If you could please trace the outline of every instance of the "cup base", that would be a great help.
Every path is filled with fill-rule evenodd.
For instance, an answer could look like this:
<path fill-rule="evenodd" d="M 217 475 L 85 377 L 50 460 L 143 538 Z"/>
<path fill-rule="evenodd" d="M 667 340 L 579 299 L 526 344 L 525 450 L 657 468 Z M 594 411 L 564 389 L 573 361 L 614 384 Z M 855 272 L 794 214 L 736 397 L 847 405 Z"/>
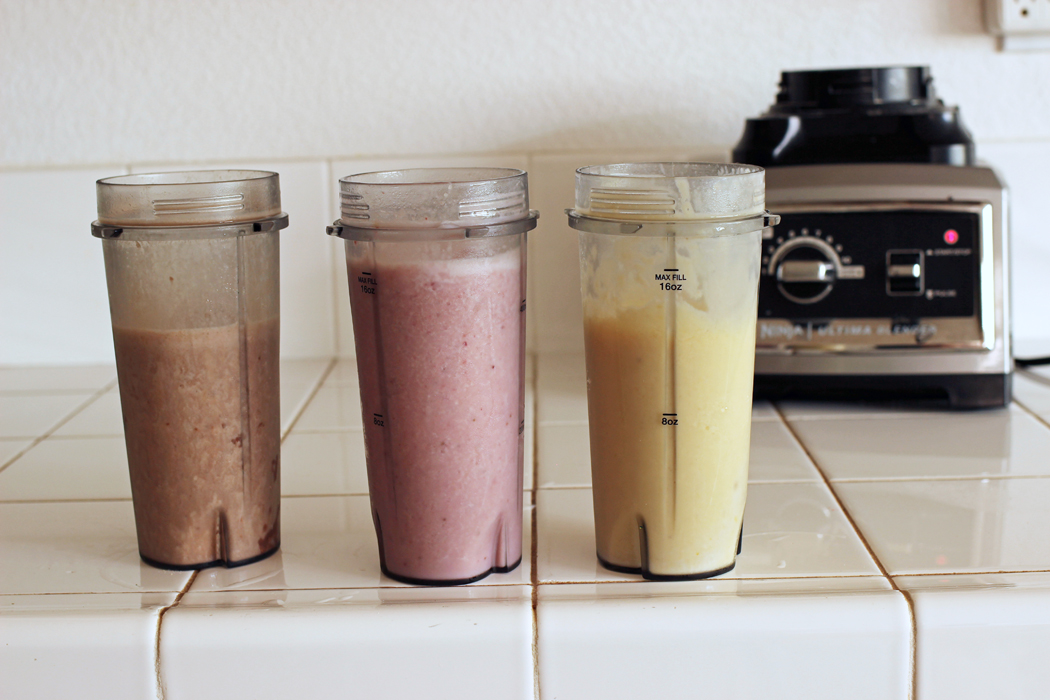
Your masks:
<path fill-rule="evenodd" d="M 729 566 L 717 570 L 699 573 L 679 574 L 656 574 L 638 567 L 626 567 L 610 563 L 597 556 L 599 563 L 605 568 L 615 572 L 642 576 L 645 580 L 658 581 L 688 581 L 708 578 L 720 575 L 728 572 L 735 568 L 736 563 L 735 559 Z"/>
<path fill-rule="evenodd" d="M 520 557 L 514 564 L 504 567 L 493 567 L 486 571 L 476 576 L 462 579 L 446 580 L 436 580 L 415 578 L 393 573 L 387 569 L 385 565 L 381 565 L 381 569 L 383 574 L 392 579 L 404 583 L 414 585 L 439 586 L 451 586 L 469 584 L 485 578 L 493 573 L 508 573 L 518 567 L 522 563 L 522 558 Z"/>
<path fill-rule="evenodd" d="M 168 570 L 183 571 L 209 568 L 220 566 L 227 568 L 235 568 L 248 565 L 262 560 L 272 555 L 278 551 L 280 547 L 279 541 L 273 548 L 258 555 L 241 560 L 235 561 L 226 561 L 219 559 L 204 563 L 190 564 L 170 564 L 158 561 L 148 557 L 140 553 L 140 557 L 142 561 L 151 566 L 156 568 Z"/>

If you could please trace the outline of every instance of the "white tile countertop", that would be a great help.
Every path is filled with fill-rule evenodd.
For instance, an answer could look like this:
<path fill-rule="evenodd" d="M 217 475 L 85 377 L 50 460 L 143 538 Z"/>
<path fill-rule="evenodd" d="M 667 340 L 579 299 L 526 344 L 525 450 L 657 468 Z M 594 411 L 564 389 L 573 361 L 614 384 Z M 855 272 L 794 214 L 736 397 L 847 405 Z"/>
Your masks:
<path fill-rule="evenodd" d="M 283 478 L 282 549 L 274 557 L 242 568 L 176 572 L 153 569 L 138 560 L 114 368 L 0 368 L 0 697 L 165 698 L 389 697 L 554 699 L 673 697 L 937 699 L 1045 697 L 1050 680 L 1050 386 L 1050 370 L 1017 373 L 1014 404 L 1008 409 L 965 414 L 891 406 L 759 402 L 754 409 L 750 482 L 741 557 L 728 575 L 695 582 L 656 583 L 602 569 L 594 557 L 583 357 L 542 354 L 530 365 L 525 524 L 526 556 L 517 570 L 457 588 L 413 588 L 381 577 L 368 503 L 356 371 L 351 360 L 282 361 Z"/>

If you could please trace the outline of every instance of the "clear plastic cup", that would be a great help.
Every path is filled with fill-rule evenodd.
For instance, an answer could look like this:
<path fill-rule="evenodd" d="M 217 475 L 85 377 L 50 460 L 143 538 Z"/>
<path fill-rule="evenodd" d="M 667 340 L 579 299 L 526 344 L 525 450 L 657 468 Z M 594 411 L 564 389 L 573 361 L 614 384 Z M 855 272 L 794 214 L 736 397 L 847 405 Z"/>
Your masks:
<path fill-rule="evenodd" d="M 691 579 L 717 575 L 733 568 L 739 548 L 747 481 L 761 236 L 764 228 L 774 223 L 764 211 L 764 170 L 753 166 L 697 163 L 631 163 L 581 168 L 576 177 L 576 208 L 568 212 L 571 226 L 579 230 L 594 510 L 598 559 L 610 570 L 638 573 L 649 579 Z"/>
<path fill-rule="evenodd" d="M 102 239 L 139 549 L 144 562 L 169 569 L 195 569 L 214 565 L 239 566 L 275 553 L 280 543 L 279 278 L 278 230 L 287 226 L 288 217 L 281 212 L 278 174 L 270 172 L 223 170 L 131 175 L 97 181 L 98 218 L 91 232 Z"/>
<path fill-rule="evenodd" d="M 526 172 L 495 168 L 452 168 L 393 171 L 355 175 L 341 179 L 341 217 L 328 232 L 344 238 L 360 385 L 370 496 L 383 573 L 403 582 L 445 585 L 464 583 L 517 567 L 521 558 L 524 437 L 524 347 L 527 231 L 535 226 L 536 213 L 529 210 Z"/>

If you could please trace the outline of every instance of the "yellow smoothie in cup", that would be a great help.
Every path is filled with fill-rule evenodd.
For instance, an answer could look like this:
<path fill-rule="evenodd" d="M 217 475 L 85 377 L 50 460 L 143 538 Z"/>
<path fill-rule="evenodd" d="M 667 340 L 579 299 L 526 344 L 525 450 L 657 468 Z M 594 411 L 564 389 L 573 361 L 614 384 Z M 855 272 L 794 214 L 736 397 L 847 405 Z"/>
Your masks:
<path fill-rule="evenodd" d="M 665 319 L 661 309 L 636 309 L 614 317 L 585 319 L 587 355 L 591 450 L 598 556 L 607 564 L 624 569 L 643 569 L 655 575 L 675 576 L 717 571 L 733 566 L 746 493 L 755 333 L 754 322 L 738 323 L 711 321 L 690 305 L 680 305 L 676 312 L 676 337 L 673 344 L 673 405 L 669 405 L 665 389 L 669 367 L 665 347 Z"/>
<path fill-rule="evenodd" d="M 694 578 L 730 570 L 735 563 L 747 485 L 754 357 L 757 286 L 748 284 L 749 255 L 760 233 L 718 240 L 641 238 L 597 236 L 581 246 L 583 264 L 591 269 L 584 286 L 584 314 L 591 455 L 598 559 L 609 568 L 642 573 L 650 578 Z M 744 281 L 732 277 L 743 265 Z"/>

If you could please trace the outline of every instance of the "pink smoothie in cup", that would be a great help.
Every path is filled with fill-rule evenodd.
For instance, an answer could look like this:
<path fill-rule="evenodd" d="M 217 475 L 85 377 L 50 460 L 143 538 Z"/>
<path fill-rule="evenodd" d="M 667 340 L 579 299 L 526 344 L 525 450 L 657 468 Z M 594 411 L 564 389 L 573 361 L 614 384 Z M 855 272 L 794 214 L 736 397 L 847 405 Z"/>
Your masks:
<path fill-rule="evenodd" d="M 521 559 L 523 431 L 522 375 L 523 271 L 520 246 L 484 257 L 411 261 L 388 255 L 378 265 L 372 256 L 351 258 L 348 268 L 361 391 L 371 501 L 384 573 L 407 582 L 461 583 L 515 568 Z"/>

